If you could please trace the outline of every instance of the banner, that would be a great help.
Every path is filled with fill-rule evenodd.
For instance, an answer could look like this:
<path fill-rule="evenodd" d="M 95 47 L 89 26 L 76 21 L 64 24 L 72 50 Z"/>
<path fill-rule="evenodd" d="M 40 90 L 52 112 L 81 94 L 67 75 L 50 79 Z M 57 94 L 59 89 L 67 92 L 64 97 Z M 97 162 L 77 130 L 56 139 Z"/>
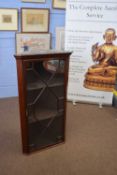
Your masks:
<path fill-rule="evenodd" d="M 117 18 L 116 20 L 117 12 L 117 4 L 116 0 L 112 2 L 100 0 L 96 1 L 89 1 L 67 0 L 66 15 L 65 40 L 65 50 L 73 51 L 70 60 L 69 70 L 68 89 L 68 100 L 77 101 L 87 102 L 108 104 L 112 104 L 112 98 L 113 94 L 112 93 L 115 81 L 115 75 L 117 71 L 117 40 L 116 36 L 117 30 Z"/>

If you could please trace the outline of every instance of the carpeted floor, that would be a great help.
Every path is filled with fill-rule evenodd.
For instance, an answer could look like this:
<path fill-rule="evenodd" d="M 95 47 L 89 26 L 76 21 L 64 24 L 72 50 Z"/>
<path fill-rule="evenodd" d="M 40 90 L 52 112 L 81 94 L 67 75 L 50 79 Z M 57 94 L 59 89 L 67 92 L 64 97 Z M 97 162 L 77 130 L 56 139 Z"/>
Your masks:
<path fill-rule="evenodd" d="M 69 101 L 67 104 L 67 115 L 66 136 L 66 140 L 65 144 L 60 145 L 45 151 L 37 152 L 27 156 L 27 155 L 22 154 L 21 145 L 20 128 L 19 117 L 18 102 L 18 98 L 10 98 L 6 99 L 1 99 L 0 102 L 0 175 L 117 175 L 117 113 L 117 108 L 108 107 L 104 107 L 101 109 L 96 105 L 80 104 L 78 103 L 75 107 Z"/>

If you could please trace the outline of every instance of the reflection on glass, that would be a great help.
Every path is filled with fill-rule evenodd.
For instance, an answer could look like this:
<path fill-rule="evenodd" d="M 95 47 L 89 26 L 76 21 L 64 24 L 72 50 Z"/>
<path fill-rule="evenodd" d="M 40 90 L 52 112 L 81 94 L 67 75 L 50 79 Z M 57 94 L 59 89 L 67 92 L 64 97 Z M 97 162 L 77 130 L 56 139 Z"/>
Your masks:
<path fill-rule="evenodd" d="M 64 61 L 62 60 L 53 60 L 49 61 L 45 61 L 43 64 L 46 70 L 50 71 L 51 72 L 63 73 L 64 71 Z"/>

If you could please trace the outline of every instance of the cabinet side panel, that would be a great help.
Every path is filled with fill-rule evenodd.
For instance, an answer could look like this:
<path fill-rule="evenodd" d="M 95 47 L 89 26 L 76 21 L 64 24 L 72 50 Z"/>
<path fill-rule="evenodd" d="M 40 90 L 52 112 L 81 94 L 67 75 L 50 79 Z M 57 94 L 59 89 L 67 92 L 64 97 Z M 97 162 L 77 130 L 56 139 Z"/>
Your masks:
<path fill-rule="evenodd" d="M 25 83 L 24 76 L 23 61 L 21 60 L 17 60 L 17 69 L 18 83 L 19 99 L 20 116 L 20 118 L 21 131 L 22 141 L 22 148 L 24 153 L 28 153 L 29 152 L 28 147 L 28 131 L 27 124 L 26 109 L 26 105 L 25 90 Z"/>
<path fill-rule="evenodd" d="M 65 108 L 64 113 L 64 117 L 65 115 L 64 120 L 64 137 L 65 139 L 66 131 L 66 111 L 67 105 L 66 107 L 67 97 L 67 91 L 68 77 L 69 63 L 69 57 L 65 57 L 65 66 L 64 79 L 65 83 L 64 88 L 65 97 L 64 104 L 64 110 Z"/>

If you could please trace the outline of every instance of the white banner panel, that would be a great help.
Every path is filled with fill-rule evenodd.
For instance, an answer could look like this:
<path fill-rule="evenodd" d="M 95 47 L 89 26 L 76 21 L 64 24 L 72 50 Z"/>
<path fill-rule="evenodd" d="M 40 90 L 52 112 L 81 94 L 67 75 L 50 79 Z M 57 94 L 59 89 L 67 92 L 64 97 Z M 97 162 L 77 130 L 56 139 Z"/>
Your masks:
<path fill-rule="evenodd" d="M 86 74 L 91 66 L 95 64 L 93 60 L 92 59 L 92 46 L 98 43 L 99 46 L 105 43 L 105 38 L 103 38 L 104 34 L 107 29 L 111 28 L 115 29 L 115 30 L 117 34 L 117 2 L 116 0 L 112 2 L 100 0 L 96 1 L 92 1 L 84 0 L 86 1 L 71 0 L 67 0 L 66 16 L 65 39 L 65 49 L 68 50 L 73 51 L 73 53 L 70 59 L 69 71 L 68 92 L 68 100 L 88 102 L 97 103 L 111 104 L 112 102 L 112 92 L 110 92 L 102 90 L 92 89 L 84 87 L 84 83 Z M 114 45 L 117 45 L 117 40 L 116 38 L 113 42 Z"/>

